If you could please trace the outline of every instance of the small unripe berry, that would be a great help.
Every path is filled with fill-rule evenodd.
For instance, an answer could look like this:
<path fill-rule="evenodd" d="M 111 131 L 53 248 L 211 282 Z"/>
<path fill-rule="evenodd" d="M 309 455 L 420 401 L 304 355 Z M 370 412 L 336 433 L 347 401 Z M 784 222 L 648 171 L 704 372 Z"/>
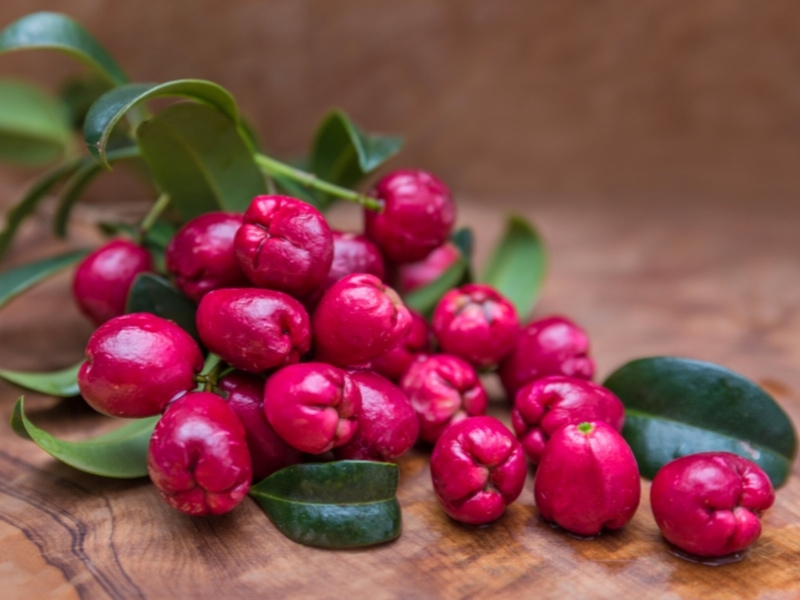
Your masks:
<path fill-rule="evenodd" d="M 251 464 L 245 437 L 245 430 L 232 408 L 217 395 L 205 392 L 194 392 L 184 396 L 171 405 L 157 424 L 150 441 L 147 460 L 149 474 L 165 501 L 175 509 L 193 516 L 225 513 L 236 507 L 247 494 L 252 478 Z"/>
<path fill-rule="evenodd" d="M 86 349 L 86 361 L 79 370 L 78 382 L 82 397 L 97 411 L 114 417 L 137 418 L 160 414 L 169 403 L 195 387 L 195 377 L 202 369 L 203 357 L 199 347 L 192 337 L 174 323 L 149 313 L 133 313 L 113 318 L 98 328 L 89 339 Z"/>
<path fill-rule="evenodd" d="M 96 325 L 100 325 L 112 318 L 124 314 L 128 294 L 132 284 L 138 274 L 153 271 L 152 259 L 148 251 L 128 240 L 118 239 L 105 244 L 84 258 L 75 271 L 72 286 L 73 295 L 81 312 Z"/>

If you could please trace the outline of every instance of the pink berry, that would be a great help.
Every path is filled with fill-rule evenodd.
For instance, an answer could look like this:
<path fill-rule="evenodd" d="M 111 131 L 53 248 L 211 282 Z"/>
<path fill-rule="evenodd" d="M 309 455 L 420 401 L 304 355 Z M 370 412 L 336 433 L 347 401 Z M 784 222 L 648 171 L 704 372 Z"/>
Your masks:
<path fill-rule="evenodd" d="M 431 283 L 435 281 L 457 261 L 461 254 L 457 247 L 451 242 L 446 242 L 435 249 L 423 259 L 419 261 L 401 265 L 397 271 L 397 289 L 402 294 L 406 294 Z"/>
<path fill-rule="evenodd" d="M 86 360 L 79 370 L 78 382 L 82 397 L 97 411 L 114 417 L 137 418 L 160 414 L 169 403 L 195 387 L 195 376 L 203 367 L 203 357 L 199 347 L 190 335 L 172 322 L 148 313 L 133 313 L 113 318 L 94 331 L 87 344 Z"/>
<path fill-rule="evenodd" d="M 255 288 L 226 288 L 209 292 L 202 298 L 197 310 L 196 319 L 199 336 L 207 348 L 218 355 L 226 362 L 237 369 L 253 373 L 263 372 L 273 368 L 295 363 L 309 350 L 311 338 L 309 317 L 301 304 L 289 295 L 278 291 Z"/>
<path fill-rule="evenodd" d="M 100 325 L 112 318 L 124 314 L 128 294 L 134 280 L 140 273 L 153 271 L 152 257 L 145 249 L 128 240 L 118 239 L 105 244 L 84 258 L 75 271 L 72 286 L 73 295 L 81 312 L 96 325 Z"/>
<path fill-rule="evenodd" d="M 320 454 L 347 443 L 353 436 L 357 427 L 357 415 L 361 406 L 360 389 L 346 372 L 330 364 L 309 362 L 286 367 L 277 371 L 267 379 L 264 396 L 264 408 L 267 419 L 276 432 L 288 443 L 300 451 L 312 454 Z"/>
<path fill-rule="evenodd" d="M 411 315 L 395 291 L 385 285 L 375 275 L 363 274 L 354 274 L 343 277 L 324 293 L 312 317 L 315 356 L 320 360 L 344 367 L 360 365 L 380 356 L 399 343 L 410 330 L 412 322 Z"/>
<path fill-rule="evenodd" d="M 253 481 L 260 481 L 278 470 L 302 461 L 302 453 L 285 442 L 269 424 L 265 416 L 263 403 L 264 381 L 261 377 L 240 372 L 234 372 L 219 380 L 219 387 L 227 403 L 235 412 L 245 429 L 247 444 L 252 461 Z"/>
<path fill-rule="evenodd" d="M 483 284 L 469 284 L 448 291 L 437 304 L 432 317 L 432 326 L 433 332 L 443 352 L 463 358 L 477 368 L 485 368 L 495 365 L 514 349 L 520 329 L 519 321 L 515 307 L 502 295 L 490 286 Z"/>
<path fill-rule="evenodd" d="M 638 467 L 632 451 L 625 440 L 615 429 L 603 422 L 585 422 L 563 426 L 554 433 L 547 444 L 534 481 L 534 493 L 536 504 L 542 517 L 577 535 L 593 536 L 605 529 L 619 529 L 631 520 L 639 504 L 641 489 Z"/>
<path fill-rule="evenodd" d="M 239 268 L 234 256 L 233 242 L 235 235 L 242 223 L 242 215 L 237 213 L 212 212 L 201 215 L 187 222 L 171 239 L 166 249 L 166 268 L 174 277 L 176 287 L 193 301 L 198 302 L 208 292 L 216 289 L 228 287 L 246 287 L 251 284 Z"/>
<path fill-rule="evenodd" d="M 356 273 L 369 273 L 384 281 L 385 276 L 385 267 L 383 258 L 376 245 L 363 235 L 333 230 L 332 234 L 333 238 L 333 260 L 327 278 L 325 288 L 329 287 L 344 276 Z"/>
<path fill-rule="evenodd" d="M 513 399 L 519 389 L 527 383 L 548 375 L 564 375 L 581 379 L 591 379 L 594 374 L 594 362 L 589 356 L 589 338 L 583 329 L 568 319 L 557 315 L 532 322 L 521 330 L 515 349 L 499 365 L 499 376 L 509 399 Z"/>
<path fill-rule="evenodd" d="M 205 392 L 192 392 L 170 405 L 156 426 L 150 441 L 147 460 L 149 474 L 165 501 L 175 509 L 193 516 L 225 513 L 236 507 L 246 495 L 252 479 L 251 463 L 245 438 L 245 430 L 231 407 L 217 395 Z"/>
<path fill-rule="evenodd" d="M 524 455 L 520 444 L 500 421 L 492 417 L 480 416 L 464 419 L 450 426 L 436 442 L 430 460 L 431 475 L 436 496 L 446 513 L 455 520 L 472 525 L 479 525 L 491 522 L 501 517 L 508 505 L 518 498 L 524 486 L 527 470 Z"/>
<path fill-rule="evenodd" d="M 467 417 L 483 415 L 487 409 L 488 398 L 475 369 L 468 363 L 454 356 L 439 354 L 426 357 L 420 357 L 411 364 L 401 382 L 401 388 L 407 395 L 417 415 L 420 425 L 420 439 L 429 443 L 434 443 L 448 426 Z"/>
<path fill-rule="evenodd" d="M 388 174 L 378 181 L 372 195 L 379 199 L 383 206 L 382 211 L 365 210 L 365 235 L 377 244 L 387 260 L 395 263 L 406 263 L 421 260 L 447 240 L 455 222 L 455 204 L 447 187 L 432 174 L 419 170 L 399 170 Z"/>
<path fill-rule="evenodd" d="M 399 382 L 413 361 L 421 354 L 428 352 L 431 346 L 431 338 L 429 326 L 422 315 L 410 310 L 412 321 L 411 327 L 404 339 L 386 352 L 370 362 L 371 369 L 394 382 Z"/>
<path fill-rule="evenodd" d="M 526 384 L 517 393 L 511 415 L 514 430 L 525 451 L 526 455 L 533 465 L 538 465 L 548 440 L 560 428 L 568 424 L 577 424 L 588 421 L 603 421 L 620 433 L 624 423 L 624 405 L 610 390 L 591 382 L 564 376 L 548 376 Z"/>
<path fill-rule="evenodd" d="M 770 479 L 757 464 L 729 452 L 706 452 L 681 457 L 663 466 L 653 479 L 650 492 L 651 507 L 657 524 L 664 538 L 685 552 L 702 557 L 719 557 L 745 550 L 757 540 L 761 532 L 760 514 L 773 504 L 775 497 Z"/>
<path fill-rule="evenodd" d="M 358 414 L 358 427 L 353 437 L 345 444 L 333 450 L 337 459 L 351 459 L 385 461 L 393 461 L 409 450 L 415 443 L 418 437 L 419 427 L 416 415 L 406 395 L 396 386 L 384 377 L 370 371 L 352 371 L 350 376 L 359 389 L 361 397 L 361 408 Z"/>
<path fill-rule="evenodd" d="M 299 298 L 307 296 L 325 282 L 333 259 L 333 244 L 331 230 L 321 213 L 311 205 L 291 197 L 276 195 L 262 195 L 254 198 L 244 215 L 243 222 L 234 239 L 234 253 L 239 266 L 249 280 L 256 286 L 282 291 Z"/>

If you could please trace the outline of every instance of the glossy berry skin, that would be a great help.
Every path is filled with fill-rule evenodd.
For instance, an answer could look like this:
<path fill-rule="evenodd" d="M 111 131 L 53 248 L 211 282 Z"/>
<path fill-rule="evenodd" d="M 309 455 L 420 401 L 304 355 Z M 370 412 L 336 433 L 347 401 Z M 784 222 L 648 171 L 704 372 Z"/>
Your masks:
<path fill-rule="evenodd" d="M 340 279 L 324 293 L 312 317 L 315 357 L 320 360 L 344 367 L 361 365 L 379 356 L 398 344 L 408 333 L 412 324 L 412 319 L 409 311 L 395 291 L 384 284 L 375 275 L 363 274 L 352 274 Z"/>
<path fill-rule="evenodd" d="M 375 276 L 381 280 L 385 280 L 386 272 L 384 260 L 376 245 L 364 235 L 333 230 L 332 234 L 333 244 L 333 260 L 326 281 L 325 288 L 329 287 L 344 276 L 356 273 L 367 273 Z"/>
<path fill-rule="evenodd" d="M 432 317 L 432 329 L 442 351 L 462 358 L 477 368 L 487 368 L 495 365 L 514 349 L 520 329 L 519 321 L 515 307 L 502 295 L 490 286 L 483 284 L 468 284 L 447 292 L 437 304 Z"/>
<path fill-rule="evenodd" d="M 312 454 L 320 454 L 347 443 L 354 435 L 358 424 L 357 416 L 361 406 L 361 396 L 359 388 L 346 372 L 330 364 L 311 362 L 288 366 L 277 371 L 267 379 L 264 396 L 264 408 L 267 419 L 276 432 L 289 444 L 300 451 Z"/>
<path fill-rule="evenodd" d="M 489 399 L 474 368 L 458 357 L 442 354 L 432 356 L 420 357 L 411 364 L 401 382 L 400 387 L 407 395 L 417 415 L 420 425 L 420 440 L 433 444 L 448 426 L 467 417 L 484 415 Z"/>
<path fill-rule="evenodd" d="M 262 377 L 241 372 L 234 372 L 222 378 L 218 385 L 224 399 L 234 411 L 245 429 L 247 446 L 252 460 L 253 481 L 259 481 L 285 467 L 302 462 L 303 454 L 285 442 L 269 424 L 266 418 L 263 405 L 264 381 Z"/>
<path fill-rule="evenodd" d="M 455 204 L 447 187 L 433 175 L 423 170 L 397 170 L 384 176 L 376 185 L 371 195 L 379 199 L 383 207 L 382 211 L 365 210 L 365 233 L 379 248 L 388 261 L 398 264 L 420 261 L 447 240 L 455 222 L 456 213 Z"/>
<path fill-rule="evenodd" d="M 233 242 L 235 235 L 242 223 L 242 214 L 227 212 L 209 212 L 196 217 L 185 224 L 171 239 L 166 249 L 165 256 L 167 269 L 173 276 L 176 287 L 189 298 L 198 303 L 207 292 L 217 289 L 228 287 L 246 287 L 251 284 L 239 268 L 234 256 Z"/>
<path fill-rule="evenodd" d="M 397 386 L 377 373 L 366 371 L 351 371 L 350 376 L 359 389 L 361 397 L 361 408 L 357 415 L 358 427 L 353 437 L 345 444 L 334 449 L 334 454 L 337 459 L 348 459 L 386 461 L 394 461 L 410 449 L 417 441 L 419 426 L 416 415 L 407 397 Z"/>
<path fill-rule="evenodd" d="M 206 392 L 191 392 L 170 405 L 156 426 L 150 441 L 147 458 L 148 471 L 151 479 L 169 505 L 185 514 L 196 516 L 226 513 L 236 507 L 246 495 L 252 479 L 251 461 L 245 438 L 245 430 L 232 408 L 217 395 Z"/>
<path fill-rule="evenodd" d="M 499 365 L 499 376 L 509 399 L 513 399 L 520 388 L 527 383 L 548 375 L 564 375 L 580 379 L 592 379 L 594 372 L 594 362 L 589 355 L 589 338 L 583 329 L 568 319 L 558 316 L 553 316 L 532 322 L 521 329 L 515 348 Z"/>
<path fill-rule="evenodd" d="M 285 292 L 297 298 L 305 297 L 321 286 L 326 280 L 333 258 L 333 244 L 331 230 L 323 216 L 318 210 L 303 201 L 286 196 L 274 195 L 262 195 L 254 198 L 244 214 L 243 222 L 234 239 L 234 252 L 238 265 L 247 278 L 256 286 Z"/>
<path fill-rule="evenodd" d="M 588 421 L 603 421 L 620 433 L 624 424 L 624 406 L 617 396 L 608 389 L 589 381 L 563 376 L 548 376 L 534 381 L 522 387 L 516 395 L 511 415 L 512 424 L 517 437 L 521 441 L 527 457 L 533 465 L 538 465 L 548 440 L 560 428 L 568 424 L 577 424 Z"/>
<path fill-rule="evenodd" d="M 586 536 L 598 535 L 603 529 L 619 529 L 632 519 L 640 501 L 641 485 L 637 463 L 627 442 L 615 429 L 603 422 L 585 422 L 563 426 L 553 434 L 546 447 L 534 481 L 534 498 L 542 517 L 575 534 Z"/>
<path fill-rule="evenodd" d="M 402 341 L 383 354 L 379 356 L 370 362 L 371 369 L 394 382 L 399 382 L 411 364 L 419 355 L 429 352 L 431 348 L 431 336 L 430 329 L 423 316 L 409 309 L 412 319 L 412 324 L 409 331 Z"/>
<path fill-rule="evenodd" d="M 725 452 L 705 452 L 681 457 L 663 466 L 652 480 L 650 498 L 653 515 L 662 534 L 668 541 L 688 553 L 703 557 L 720 557 L 745 550 L 757 540 L 761 532 L 760 514 L 773 504 L 775 496 L 769 477 L 757 464 L 734 454 Z"/>
<path fill-rule="evenodd" d="M 461 254 L 458 249 L 453 243 L 448 241 L 436 248 L 422 260 L 416 262 L 400 265 L 397 271 L 397 289 L 401 294 L 405 294 L 429 284 L 435 281 L 457 261 Z"/>
<path fill-rule="evenodd" d="M 433 449 L 430 461 L 431 475 L 436 496 L 446 513 L 455 520 L 472 525 L 479 525 L 491 522 L 501 517 L 508 505 L 518 498 L 524 486 L 527 470 L 522 447 L 507 428 L 494 417 L 479 416 L 464 419 L 452 425 L 440 436 Z"/>
<path fill-rule="evenodd" d="M 210 292 L 201 299 L 196 315 L 196 322 L 199 335 L 204 345 L 236 369 L 253 373 L 261 373 L 273 368 L 295 363 L 309 350 L 311 341 L 310 320 L 303 306 L 291 296 L 281 292 L 256 288 L 226 288 Z"/>
<path fill-rule="evenodd" d="M 148 251 L 140 246 L 124 239 L 117 239 L 102 246 L 84 258 L 78 266 L 73 277 L 72 288 L 73 296 L 82 314 L 86 316 L 96 325 L 100 325 L 112 318 L 124 314 L 128 294 L 134 280 L 140 273 L 153 271 L 152 259 Z"/>
<path fill-rule="evenodd" d="M 128 418 L 139 418 L 160 414 L 168 403 L 195 388 L 195 377 L 202 369 L 203 357 L 199 347 L 191 336 L 172 322 L 148 313 L 133 313 L 113 318 L 94 331 L 86 346 L 86 360 L 79 370 L 78 383 L 81 394 L 89 405 L 99 412 L 110 416 Z"/>

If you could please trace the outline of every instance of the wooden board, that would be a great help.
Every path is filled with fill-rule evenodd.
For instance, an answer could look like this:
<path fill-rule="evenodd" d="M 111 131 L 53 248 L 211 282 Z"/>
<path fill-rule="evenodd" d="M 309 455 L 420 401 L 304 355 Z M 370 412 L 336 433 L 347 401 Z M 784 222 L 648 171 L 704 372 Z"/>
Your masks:
<path fill-rule="evenodd" d="M 577 540 L 542 523 L 534 506 L 531 481 L 503 519 L 480 529 L 449 521 L 434 500 L 425 451 L 416 451 L 401 460 L 400 501 L 405 519 L 402 537 L 377 549 L 326 551 L 296 545 L 280 535 L 250 499 L 229 515 L 194 520 L 166 507 L 148 480 L 114 481 L 83 474 L 55 462 L 33 444 L 15 437 L 7 427 L 0 431 L 0 592 L 1 598 L 223 598 L 244 597 L 291 598 L 699 598 L 800 598 L 800 466 L 778 494 L 775 506 L 764 516 L 764 535 L 740 563 L 715 568 L 694 564 L 672 555 L 658 533 L 647 502 L 648 483 L 643 481 L 643 501 L 633 521 L 621 531 L 591 540 Z M 656 354 L 683 355 L 721 363 L 757 381 L 771 391 L 796 423 L 800 423 L 800 271 L 796 230 L 800 209 L 785 214 L 745 208 L 720 212 L 710 206 L 606 208 L 589 202 L 566 207 L 463 204 L 459 222 L 476 228 L 479 262 L 502 228 L 504 212 L 513 209 L 536 221 L 547 239 L 552 258 L 546 292 L 536 314 L 562 313 L 582 323 L 591 335 L 600 378 L 631 358 Z M 0 315 L 0 365 L 7 368 L 50 369 L 77 361 L 91 329 L 75 312 L 68 295 L 69 277 L 64 275 L 8 306 Z M 79 438 L 102 430 L 108 423 L 78 401 L 28 395 L 32 420 L 63 437 Z M 53 249 L 43 227 L 32 227 L 3 268 Z M 0 383 L 0 416 L 6 423 L 19 390 Z M 352 211 L 336 213 L 339 224 L 354 225 L 359 221 Z M 498 400 L 492 410 L 503 415 L 506 407 Z"/>

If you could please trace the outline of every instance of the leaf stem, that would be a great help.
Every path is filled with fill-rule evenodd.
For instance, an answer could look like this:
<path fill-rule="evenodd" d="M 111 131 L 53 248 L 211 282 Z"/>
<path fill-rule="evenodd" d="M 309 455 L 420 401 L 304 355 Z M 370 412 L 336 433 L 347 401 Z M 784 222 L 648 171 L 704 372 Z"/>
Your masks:
<path fill-rule="evenodd" d="M 162 193 L 153 204 L 143 219 L 139 227 L 140 234 L 144 235 L 154 224 L 158 218 L 168 206 L 170 201 L 170 195 L 166 193 Z"/>
<path fill-rule="evenodd" d="M 351 190 L 320 179 L 314 174 L 296 168 L 259 153 L 255 153 L 255 162 L 271 175 L 280 175 L 291 179 L 303 185 L 361 205 L 368 209 L 379 211 L 383 208 L 382 203 L 378 200 Z"/>

